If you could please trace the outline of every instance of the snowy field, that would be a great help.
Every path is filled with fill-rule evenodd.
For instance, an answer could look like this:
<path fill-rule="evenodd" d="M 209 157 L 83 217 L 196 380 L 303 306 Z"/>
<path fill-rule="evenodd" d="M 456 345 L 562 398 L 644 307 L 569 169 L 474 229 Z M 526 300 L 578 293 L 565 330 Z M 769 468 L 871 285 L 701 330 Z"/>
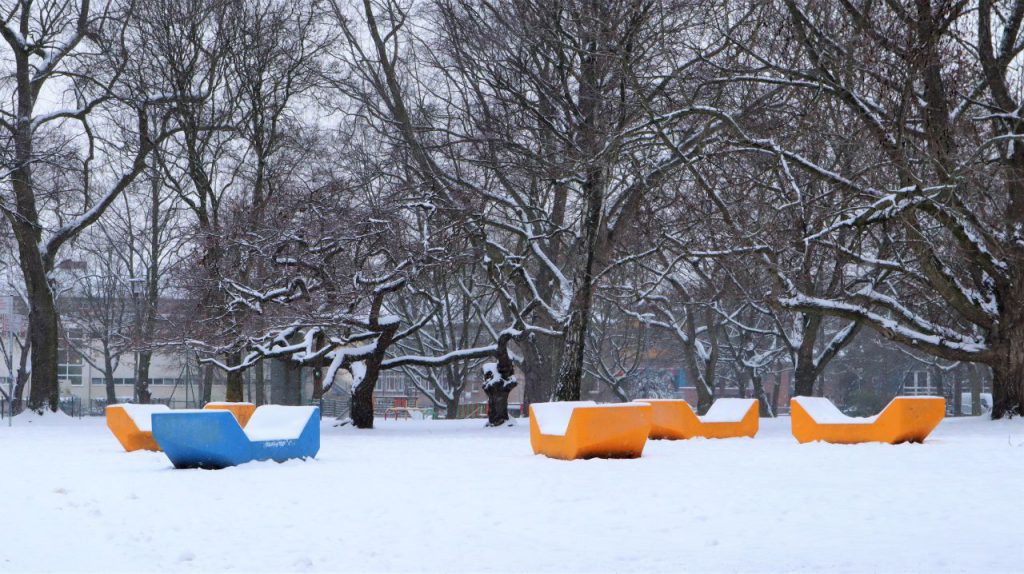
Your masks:
<path fill-rule="evenodd" d="M 789 419 L 763 421 L 757 439 L 653 441 L 639 460 L 564 462 L 531 455 L 526 421 L 513 428 L 483 429 L 481 421 L 380 421 L 373 432 L 334 427 L 324 420 L 321 452 L 315 461 L 253 463 L 221 471 L 174 470 L 162 453 L 124 453 L 99 418 L 0 426 L 0 571 L 185 572 L 227 571 L 400 572 L 1020 572 L 1018 521 L 1024 514 L 1024 423 L 948 418 L 924 445 L 799 445 L 789 436 Z"/>

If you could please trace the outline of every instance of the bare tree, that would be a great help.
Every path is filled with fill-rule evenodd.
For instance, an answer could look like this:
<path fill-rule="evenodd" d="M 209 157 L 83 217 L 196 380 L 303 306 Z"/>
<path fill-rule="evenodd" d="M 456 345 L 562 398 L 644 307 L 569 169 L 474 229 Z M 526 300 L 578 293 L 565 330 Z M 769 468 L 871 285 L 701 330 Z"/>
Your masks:
<path fill-rule="evenodd" d="M 49 0 L 19 2 L 4 10 L 0 35 L 11 50 L 11 58 L 4 61 L 5 106 L 0 109 L 0 124 L 10 153 L 3 154 L 5 190 L 0 205 L 14 232 L 28 298 L 31 342 L 32 383 L 28 408 L 57 410 L 58 393 L 57 372 L 58 320 L 51 275 L 60 249 L 93 224 L 144 168 L 147 155 L 168 132 L 150 116 L 153 106 L 167 101 L 165 94 L 148 93 L 143 86 L 127 85 L 130 52 L 125 45 L 133 15 L 132 4 L 115 2 L 96 10 L 89 1 Z M 62 101 L 51 109 L 39 110 L 41 93 L 56 89 L 64 94 Z M 47 168 L 60 177 L 73 179 L 75 184 L 64 187 L 59 181 L 37 177 Z M 81 144 L 70 146 L 71 138 L 80 138 Z"/>

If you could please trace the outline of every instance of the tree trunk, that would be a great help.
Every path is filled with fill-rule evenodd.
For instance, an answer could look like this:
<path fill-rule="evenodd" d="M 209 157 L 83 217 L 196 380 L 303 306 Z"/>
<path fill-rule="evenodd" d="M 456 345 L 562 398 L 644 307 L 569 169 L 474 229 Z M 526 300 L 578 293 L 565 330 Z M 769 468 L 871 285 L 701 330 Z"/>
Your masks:
<path fill-rule="evenodd" d="M 514 374 L 514 366 L 508 356 L 507 352 L 499 341 L 500 353 L 506 353 L 504 356 L 499 356 L 497 362 L 485 364 L 484 369 L 484 379 L 483 388 L 488 398 L 488 426 L 494 427 L 503 425 L 509 420 L 508 407 L 508 398 L 510 393 L 517 385 Z"/>
<path fill-rule="evenodd" d="M 239 370 L 229 371 L 227 375 L 225 400 L 228 402 L 240 402 L 244 401 L 244 390 L 243 371 Z M 241 361 L 241 353 L 236 351 L 227 355 L 226 359 L 229 365 L 238 365 Z"/>
<path fill-rule="evenodd" d="M 365 376 L 353 390 L 351 398 L 351 417 L 354 427 L 362 429 L 372 429 L 374 420 L 374 409 L 373 392 L 379 376 L 379 362 L 371 366 L 367 360 Z"/>
<path fill-rule="evenodd" d="M 1015 416 L 1024 415 L 1024 344 L 1006 345 L 1002 353 L 998 353 L 999 361 L 991 365 L 992 371 L 992 395 L 993 399 L 991 419 L 1011 418 Z"/>
<path fill-rule="evenodd" d="M 46 272 L 40 268 L 37 272 L 32 270 L 32 281 L 28 288 L 28 297 L 30 305 L 29 320 L 32 326 L 30 330 L 31 338 L 31 385 L 29 397 L 28 408 L 40 413 L 47 408 L 53 412 L 57 412 L 59 399 L 59 383 L 57 377 L 58 345 L 58 320 L 51 289 L 46 280 Z"/>
<path fill-rule="evenodd" d="M 214 366 L 210 364 L 206 364 L 203 376 L 201 406 L 202 406 L 212 401 L 212 389 L 214 381 Z"/>
<path fill-rule="evenodd" d="M 816 371 L 810 363 L 810 361 L 798 360 L 794 373 L 794 396 L 813 396 L 814 389 L 817 376 Z"/>
<path fill-rule="evenodd" d="M 751 379 L 753 390 L 753 396 L 758 399 L 759 405 L 759 417 L 774 417 L 775 414 L 773 406 L 774 400 L 770 401 L 764 387 L 762 378 L 760 374 L 752 374 Z"/>
<path fill-rule="evenodd" d="M 954 414 L 952 415 L 957 417 L 962 416 L 962 381 L 958 375 L 954 382 L 953 395 L 953 408 Z"/>
<path fill-rule="evenodd" d="M 458 410 L 460 403 L 460 397 L 456 394 L 452 400 L 446 400 L 445 403 L 446 404 L 445 409 L 445 419 L 452 420 L 457 418 L 458 414 Z"/>
<path fill-rule="evenodd" d="M 135 390 L 136 400 L 141 404 L 149 404 L 151 401 L 151 393 L 149 389 L 150 371 L 152 356 L 152 351 L 141 351 L 137 353 L 138 361 L 135 385 Z"/>
<path fill-rule="evenodd" d="M 312 371 L 313 385 L 311 399 L 318 401 L 322 398 L 324 390 L 324 380 L 323 382 L 324 372 L 323 365 L 324 361 L 322 356 L 316 359 L 313 365 Z M 318 350 L 324 347 L 325 341 L 325 336 L 322 331 L 316 335 L 315 342 L 315 349 Z"/>
<path fill-rule="evenodd" d="M 981 399 L 982 385 L 982 379 L 981 372 L 982 366 L 974 363 L 971 367 L 971 416 L 980 416 L 982 413 Z"/>
<path fill-rule="evenodd" d="M 557 366 L 560 362 L 560 352 L 564 338 L 534 334 L 529 334 L 523 342 L 524 360 L 522 367 L 525 380 L 524 385 L 523 409 L 528 410 L 529 404 L 547 402 L 552 399 L 554 388 L 553 382 L 557 376 Z"/>
<path fill-rule="evenodd" d="M 569 323 L 566 327 L 566 334 L 560 367 L 558 373 L 555 397 L 556 401 L 580 401 L 584 354 L 590 311 L 590 288 L 586 293 L 582 293 L 583 289 L 579 289 L 574 299 Z"/>
<path fill-rule="evenodd" d="M 508 400 L 511 390 L 516 386 L 513 380 L 510 386 L 499 382 L 484 388 L 488 398 L 488 421 L 487 426 L 495 427 L 503 425 L 509 420 L 508 407 Z"/>
<path fill-rule="evenodd" d="M 117 404 L 116 391 L 114 380 L 114 371 L 111 358 L 109 353 L 105 353 L 104 360 L 104 379 L 106 395 L 106 401 L 107 405 Z"/>
<path fill-rule="evenodd" d="M 258 406 L 266 404 L 265 387 L 265 381 L 263 361 L 259 361 L 254 367 L 254 376 L 255 392 L 254 403 Z"/>

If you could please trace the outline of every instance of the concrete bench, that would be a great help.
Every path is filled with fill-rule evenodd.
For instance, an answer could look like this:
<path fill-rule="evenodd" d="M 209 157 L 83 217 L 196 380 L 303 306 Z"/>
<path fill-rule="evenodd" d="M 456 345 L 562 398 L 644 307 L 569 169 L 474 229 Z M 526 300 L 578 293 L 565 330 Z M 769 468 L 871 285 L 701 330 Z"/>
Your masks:
<path fill-rule="evenodd" d="M 153 414 L 153 437 L 176 468 L 222 468 L 259 460 L 273 460 L 280 462 L 295 458 L 313 458 L 318 451 L 320 444 L 320 420 L 318 406 L 299 406 L 293 407 L 269 405 L 256 408 L 244 429 L 230 412 L 222 410 L 181 410 Z"/>
<path fill-rule="evenodd" d="M 868 442 L 881 442 L 895 444 L 906 442 L 923 442 L 945 416 L 946 407 L 944 397 L 895 397 L 878 416 L 866 417 L 851 417 L 843 414 L 825 397 L 801 397 L 791 398 L 791 413 L 792 435 L 801 443 L 820 441 L 841 444 L 852 444 Z"/>
<path fill-rule="evenodd" d="M 715 401 L 703 417 L 697 416 L 687 401 L 679 399 L 639 399 L 634 402 L 650 404 L 653 409 L 650 439 L 687 439 L 699 437 L 716 438 L 754 437 L 759 429 L 759 408 L 757 399 L 723 398 Z"/>
<path fill-rule="evenodd" d="M 651 406 L 638 403 L 612 404 L 597 404 L 592 401 L 536 403 L 530 405 L 531 445 L 535 454 L 541 454 L 553 458 L 568 460 L 584 458 L 635 458 L 641 455 L 650 431 L 651 421 Z"/>

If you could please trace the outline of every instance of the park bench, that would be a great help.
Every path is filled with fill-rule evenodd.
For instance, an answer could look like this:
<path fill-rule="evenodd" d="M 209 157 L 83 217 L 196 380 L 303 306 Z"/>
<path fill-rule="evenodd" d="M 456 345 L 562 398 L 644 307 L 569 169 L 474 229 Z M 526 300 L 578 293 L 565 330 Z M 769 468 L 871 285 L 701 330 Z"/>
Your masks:
<path fill-rule="evenodd" d="M 320 420 L 318 406 L 286 406 L 268 405 L 256 408 L 244 430 L 232 413 L 221 410 L 185 410 L 154 413 L 152 417 L 153 437 L 176 468 L 222 468 L 259 460 L 274 460 L 280 463 L 288 459 L 314 457 L 320 447 Z"/>
<path fill-rule="evenodd" d="M 634 402 L 651 404 L 652 408 L 652 419 L 650 439 L 687 439 L 699 437 L 714 438 L 755 437 L 759 428 L 759 411 L 757 399 L 723 398 L 715 401 L 704 416 L 697 416 L 687 401 L 680 399 L 639 399 Z"/>
<path fill-rule="evenodd" d="M 868 417 L 851 417 L 844 414 L 827 398 L 802 396 L 791 399 L 791 413 L 792 435 L 801 443 L 816 441 L 844 444 L 852 444 L 868 442 L 883 442 L 893 444 L 905 442 L 922 442 L 943 419 L 946 411 L 945 399 L 941 397 L 895 397 L 879 415 Z"/>
<path fill-rule="evenodd" d="M 635 458 L 641 455 L 650 431 L 651 417 L 651 406 L 638 403 L 612 404 L 597 404 L 592 401 L 536 403 L 530 405 L 530 420 L 531 444 L 535 454 L 541 454 L 553 458 L 569 460 L 584 458 Z"/>

